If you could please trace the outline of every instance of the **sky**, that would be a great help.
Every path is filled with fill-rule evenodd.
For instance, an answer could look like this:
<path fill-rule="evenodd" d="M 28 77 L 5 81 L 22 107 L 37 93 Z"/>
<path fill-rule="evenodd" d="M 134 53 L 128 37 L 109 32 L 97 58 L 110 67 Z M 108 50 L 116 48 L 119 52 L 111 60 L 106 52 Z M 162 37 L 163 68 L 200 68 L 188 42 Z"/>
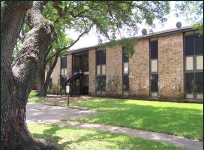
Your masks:
<path fill-rule="evenodd" d="M 156 28 L 152 30 L 154 31 L 154 32 L 166 30 L 176 28 L 176 24 L 179 20 L 182 24 L 182 27 L 191 25 L 185 21 L 185 18 L 177 18 L 174 16 L 174 12 L 173 10 L 174 6 L 174 2 L 171 2 L 171 12 L 168 16 L 168 20 L 167 21 L 162 28 L 160 25 L 156 24 Z M 95 32 L 92 29 L 88 34 L 80 38 L 80 40 L 70 49 L 76 49 L 86 47 L 93 46 L 98 44 L 98 39 Z M 68 34 L 72 37 L 71 38 L 75 39 L 77 38 L 79 34 L 78 34 L 73 31 L 70 31 L 72 32 Z M 143 24 L 139 25 L 140 31 L 139 30 L 138 35 L 142 35 L 141 30 L 146 27 L 144 22 Z M 148 29 L 147 26 L 146 29 Z"/>

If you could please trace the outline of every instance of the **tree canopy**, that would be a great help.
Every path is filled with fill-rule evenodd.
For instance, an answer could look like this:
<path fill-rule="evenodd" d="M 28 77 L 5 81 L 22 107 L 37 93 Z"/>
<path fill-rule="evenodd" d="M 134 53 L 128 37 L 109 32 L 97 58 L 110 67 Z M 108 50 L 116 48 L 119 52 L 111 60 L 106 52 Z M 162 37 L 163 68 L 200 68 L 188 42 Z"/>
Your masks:
<path fill-rule="evenodd" d="M 48 49 L 43 62 L 39 63 L 40 69 L 38 72 L 38 95 L 45 96 L 52 72 L 57 62 L 57 58 L 62 55 L 76 43 L 79 39 L 90 31 L 95 29 L 97 34 L 99 43 L 101 43 L 105 40 L 112 41 L 108 44 L 113 46 L 117 44 L 125 47 L 125 51 L 129 57 L 129 55 L 133 55 L 135 51 L 134 46 L 136 43 L 135 39 L 128 39 L 125 37 L 133 37 L 137 34 L 139 30 L 138 25 L 142 23 L 145 19 L 146 24 L 153 27 L 154 26 L 153 22 L 156 18 L 163 24 L 167 19 L 164 15 L 168 14 L 170 9 L 169 2 L 165 1 L 49 1 L 43 11 L 43 16 L 52 22 L 54 26 L 55 30 L 57 34 L 57 40 L 53 42 Z M 71 39 L 69 35 L 69 30 L 73 30 L 80 33 L 76 40 Z M 22 35 L 26 35 L 26 33 L 30 30 L 28 24 L 24 24 Z M 48 66 L 47 75 L 45 78 L 45 65 Z M 121 40 L 120 41 L 116 40 L 118 35 Z M 40 89 L 43 85 L 45 90 Z M 27 19 L 24 21 L 27 22 Z"/>
<path fill-rule="evenodd" d="M 191 23 L 192 27 L 199 30 L 200 34 L 203 34 L 203 1 L 177 1 L 175 5 L 176 13 L 175 15 L 178 17 L 183 16 L 186 18 L 186 21 Z"/>

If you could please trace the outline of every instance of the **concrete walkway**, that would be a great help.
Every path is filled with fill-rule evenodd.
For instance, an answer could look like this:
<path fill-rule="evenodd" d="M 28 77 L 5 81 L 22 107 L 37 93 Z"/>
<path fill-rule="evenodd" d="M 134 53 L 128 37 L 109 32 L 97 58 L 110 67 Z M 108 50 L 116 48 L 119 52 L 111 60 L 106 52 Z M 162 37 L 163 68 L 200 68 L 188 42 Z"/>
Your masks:
<path fill-rule="evenodd" d="M 74 117 L 84 116 L 87 115 L 96 114 L 99 112 L 87 110 L 80 110 L 54 106 L 49 106 L 38 104 L 28 104 L 27 107 L 27 123 L 29 124 L 33 123 L 46 124 L 52 125 L 67 126 L 77 127 L 91 129 L 110 132 L 115 133 L 119 133 L 124 134 L 129 136 L 138 137 L 142 138 L 159 142 L 163 142 L 168 143 L 173 145 L 191 150 L 203 150 L 203 142 L 199 141 L 192 140 L 181 137 L 165 134 L 153 132 L 139 130 L 127 128 L 118 127 L 106 125 L 92 124 L 86 123 L 72 122 L 68 122 L 60 121 L 60 119 Z"/>

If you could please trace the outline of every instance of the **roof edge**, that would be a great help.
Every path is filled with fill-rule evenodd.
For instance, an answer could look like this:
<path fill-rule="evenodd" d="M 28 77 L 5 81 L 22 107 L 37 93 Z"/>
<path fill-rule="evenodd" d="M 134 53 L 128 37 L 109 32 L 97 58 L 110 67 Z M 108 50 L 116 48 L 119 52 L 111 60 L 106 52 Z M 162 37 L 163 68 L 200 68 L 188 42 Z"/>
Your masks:
<path fill-rule="evenodd" d="M 137 38 L 138 40 L 148 38 L 154 38 L 166 35 L 171 35 L 171 34 L 183 32 L 188 31 L 197 30 L 195 29 L 194 29 L 190 26 L 184 26 L 186 27 L 179 28 L 175 28 L 161 31 L 150 33 L 146 35 L 141 35 L 133 37 L 131 38 Z M 65 54 L 65 55 L 75 53 L 84 51 L 92 49 L 95 49 L 99 47 L 100 46 L 98 43 L 97 45 L 89 46 L 81 48 L 70 50 L 66 53 Z M 109 43 L 107 42 L 105 43 L 101 43 L 104 44 Z"/>

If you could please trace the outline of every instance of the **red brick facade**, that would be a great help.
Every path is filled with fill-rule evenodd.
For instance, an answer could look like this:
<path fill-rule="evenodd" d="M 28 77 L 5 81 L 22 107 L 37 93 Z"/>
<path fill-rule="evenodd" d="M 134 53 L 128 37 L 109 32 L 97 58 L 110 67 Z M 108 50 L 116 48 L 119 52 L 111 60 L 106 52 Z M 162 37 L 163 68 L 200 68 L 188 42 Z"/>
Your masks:
<path fill-rule="evenodd" d="M 115 91 L 114 92 L 115 94 L 120 95 L 122 94 L 122 88 L 120 87 L 115 87 L 117 84 L 118 86 L 121 84 L 117 82 L 122 82 L 122 50 L 121 46 L 117 46 L 117 47 L 110 48 L 106 48 L 106 83 L 111 80 L 112 77 L 115 76 L 116 82 L 111 86 L 113 87 L 109 87 L 113 90 L 117 90 Z M 110 90 L 109 92 L 113 92 L 113 91 Z M 119 78 L 119 80 L 116 79 Z M 111 93 L 106 93 L 109 94 Z"/>
<path fill-rule="evenodd" d="M 96 72 L 96 50 L 94 49 L 90 50 L 89 51 L 89 55 L 88 53 L 89 57 L 89 94 L 95 94 L 95 86 L 93 82 L 94 78 L 95 80 Z"/>
<path fill-rule="evenodd" d="M 160 94 L 161 92 L 166 96 L 171 97 L 173 93 L 173 89 L 177 87 L 174 86 L 178 86 L 178 82 L 180 82 L 182 90 L 183 93 L 183 77 L 184 79 L 183 72 L 183 47 L 183 37 L 182 33 L 178 33 L 176 34 L 164 36 L 158 38 L 158 70 L 159 82 L 163 84 L 163 87 L 158 89 Z"/>
<path fill-rule="evenodd" d="M 184 93 L 184 56 L 184 49 L 183 32 L 179 31 L 170 32 L 163 34 L 159 34 L 155 36 L 140 37 L 136 42 L 135 50 L 135 54 L 129 60 L 129 96 L 138 96 L 142 95 L 147 97 L 151 97 L 151 82 L 150 78 L 151 72 L 150 45 L 150 41 L 152 38 L 157 39 L 158 43 L 158 50 L 157 69 L 159 86 L 158 87 L 158 96 L 163 96 L 171 98 L 177 94 L 179 86 L 180 86 L 180 93 Z M 105 68 L 106 76 L 106 84 L 111 76 L 116 75 L 122 83 L 123 77 L 122 46 L 115 46 L 117 47 L 106 48 L 106 70 Z M 88 59 L 89 69 L 88 73 L 89 83 L 89 94 L 95 94 L 95 86 L 93 81 L 96 76 L 96 49 L 99 47 L 91 47 L 90 50 L 88 48 Z M 71 73 L 72 67 L 72 54 L 67 54 L 67 69 L 68 74 Z M 58 75 L 60 70 L 59 66 L 60 62 L 59 60 L 53 73 Z M 57 81 L 57 76 L 53 74 L 53 80 Z M 122 90 L 121 88 L 116 92 L 122 94 Z M 188 30 L 193 30 L 191 29 L 188 28 Z"/>
<path fill-rule="evenodd" d="M 138 40 L 136 45 L 135 48 L 135 53 L 131 59 L 129 61 L 129 77 L 130 75 L 129 81 L 130 91 L 130 95 L 149 95 L 149 40 L 147 39 L 141 39 L 143 40 Z"/>

